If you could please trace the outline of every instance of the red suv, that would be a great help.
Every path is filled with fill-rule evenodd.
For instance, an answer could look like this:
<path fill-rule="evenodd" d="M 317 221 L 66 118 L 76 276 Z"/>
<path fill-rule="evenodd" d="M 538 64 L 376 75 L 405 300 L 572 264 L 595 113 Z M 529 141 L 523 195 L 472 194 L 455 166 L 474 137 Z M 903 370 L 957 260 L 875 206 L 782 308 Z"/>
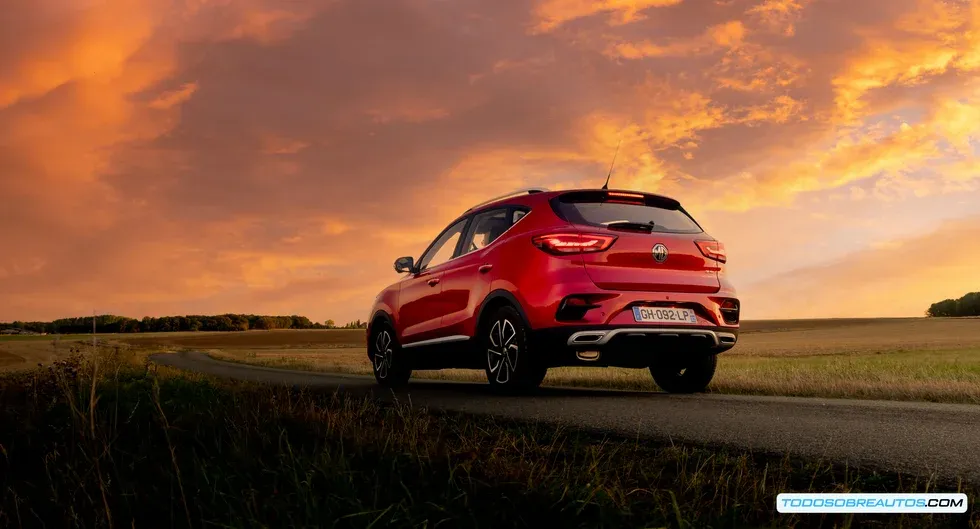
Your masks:
<path fill-rule="evenodd" d="M 551 366 L 612 366 L 650 369 L 655 382 L 665 391 L 687 393 L 705 390 L 717 366 L 717 354 L 733 347 L 738 337 L 740 303 L 724 273 L 725 251 L 674 199 L 647 193 L 612 190 L 551 191 L 527 188 L 475 206 L 451 223 L 417 259 L 402 257 L 394 262 L 394 269 L 406 276 L 377 295 L 368 322 L 368 353 L 377 381 L 385 387 L 406 384 L 413 370 L 456 368 L 484 369 L 491 385 L 501 388 L 532 388 L 538 386 Z"/>

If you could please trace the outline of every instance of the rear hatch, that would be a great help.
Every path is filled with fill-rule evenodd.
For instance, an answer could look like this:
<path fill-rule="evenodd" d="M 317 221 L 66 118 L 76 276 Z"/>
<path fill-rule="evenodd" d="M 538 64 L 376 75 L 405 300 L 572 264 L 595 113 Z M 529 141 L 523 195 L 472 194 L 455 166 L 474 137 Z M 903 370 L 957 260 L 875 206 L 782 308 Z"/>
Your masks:
<path fill-rule="evenodd" d="M 557 215 L 577 228 L 580 233 L 613 236 L 617 238 L 605 251 L 581 253 L 588 275 L 598 287 L 611 290 L 698 293 L 713 293 L 720 290 L 719 272 L 722 264 L 705 256 L 696 241 L 714 241 L 675 200 L 660 196 L 620 191 L 571 191 L 557 196 L 550 202 Z"/>

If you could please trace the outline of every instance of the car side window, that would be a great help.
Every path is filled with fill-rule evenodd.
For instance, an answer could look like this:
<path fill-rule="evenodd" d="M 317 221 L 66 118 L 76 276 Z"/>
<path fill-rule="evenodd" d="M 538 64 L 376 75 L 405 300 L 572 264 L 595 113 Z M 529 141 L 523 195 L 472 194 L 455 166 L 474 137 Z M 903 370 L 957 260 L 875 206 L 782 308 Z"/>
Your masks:
<path fill-rule="evenodd" d="M 509 209 L 497 209 L 487 211 L 479 214 L 474 217 L 472 225 L 469 231 L 461 253 L 466 254 L 486 247 L 499 237 L 512 225 L 511 218 L 508 214 Z"/>
<path fill-rule="evenodd" d="M 466 225 L 467 219 L 463 219 L 453 225 L 442 234 L 432 245 L 426 252 L 420 260 L 419 269 L 424 270 L 428 268 L 437 266 L 451 259 L 454 253 L 458 242 Z"/>

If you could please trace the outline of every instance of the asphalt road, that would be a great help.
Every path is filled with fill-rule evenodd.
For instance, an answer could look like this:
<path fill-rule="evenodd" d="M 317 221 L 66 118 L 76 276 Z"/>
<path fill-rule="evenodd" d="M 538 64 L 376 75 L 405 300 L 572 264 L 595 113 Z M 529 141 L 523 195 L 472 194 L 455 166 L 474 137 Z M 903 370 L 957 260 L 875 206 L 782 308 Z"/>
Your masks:
<path fill-rule="evenodd" d="M 542 421 L 639 437 L 796 455 L 851 464 L 868 465 L 882 469 L 980 483 L 980 406 L 972 405 L 831 399 L 718 395 L 670 395 L 662 393 L 586 389 L 544 388 L 533 396 L 504 396 L 493 394 L 482 384 L 435 381 L 413 381 L 406 389 L 394 392 L 376 387 L 373 377 L 317 373 L 260 367 L 219 361 L 199 352 L 153 355 L 153 362 L 193 371 L 242 380 L 329 389 L 373 395 L 383 399 L 395 399 L 430 408 L 492 415 L 507 418 Z"/>

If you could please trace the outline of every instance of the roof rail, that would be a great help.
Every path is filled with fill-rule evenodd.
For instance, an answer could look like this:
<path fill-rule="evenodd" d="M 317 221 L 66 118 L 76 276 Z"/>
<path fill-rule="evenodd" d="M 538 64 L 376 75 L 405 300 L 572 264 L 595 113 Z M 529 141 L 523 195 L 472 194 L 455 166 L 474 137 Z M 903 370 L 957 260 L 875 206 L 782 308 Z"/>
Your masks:
<path fill-rule="evenodd" d="M 531 188 L 522 188 L 500 196 L 498 196 L 480 203 L 466 210 L 468 212 L 483 206 L 489 204 L 512 197 L 549 191 L 550 189 L 533 187 Z"/>

